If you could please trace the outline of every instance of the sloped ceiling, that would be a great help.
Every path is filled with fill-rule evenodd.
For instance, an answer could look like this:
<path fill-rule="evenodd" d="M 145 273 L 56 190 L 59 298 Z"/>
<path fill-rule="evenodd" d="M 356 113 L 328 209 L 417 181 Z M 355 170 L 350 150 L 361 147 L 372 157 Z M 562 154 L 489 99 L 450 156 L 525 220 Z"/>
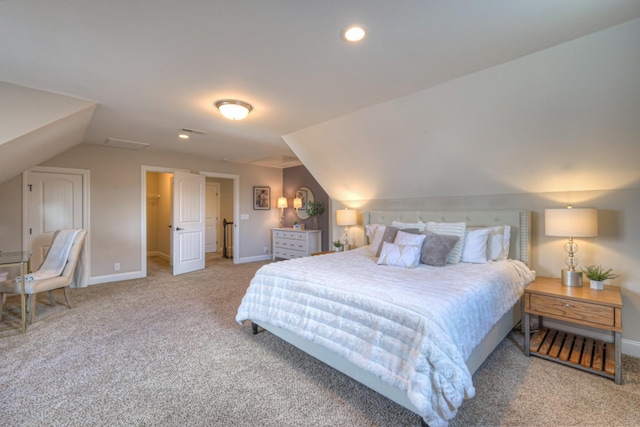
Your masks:
<path fill-rule="evenodd" d="M 90 122 L 96 104 L 92 102 L 0 82 L 0 115 L 1 119 L 0 134 L 0 183 L 5 181 L 42 162 L 84 141 L 85 132 Z"/>
<path fill-rule="evenodd" d="M 526 78 L 561 89 L 553 74 L 566 79 L 565 65 L 554 66 L 554 59 L 535 55 L 640 17 L 640 0 L 459 0 L 388 1 L 378 0 L 309 1 L 201 0 L 168 2 L 153 0 L 0 0 L 0 81 L 89 102 L 83 114 L 65 108 L 3 140 L 22 147 L 0 152 L 0 169 L 4 176 L 53 152 L 34 152 L 34 147 L 49 148 L 78 143 L 102 144 L 109 138 L 149 143 L 147 150 L 172 150 L 217 160 L 284 167 L 295 163 L 296 154 L 333 197 L 346 198 L 349 193 L 343 183 L 354 186 L 353 197 L 423 196 L 435 193 L 462 194 L 497 192 L 516 187 L 532 188 L 519 181 L 522 169 L 502 165 L 500 153 L 536 142 L 539 151 L 570 139 L 556 128 L 553 120 L 593 123 L 606 104 L 572 120 L 570 112 L 583 110 L 584 98 L 572 92 L 558 92 L 568 99 L 557 116 L 549 113 L 557 101 L 542 87 L 528 92 Z M 251 103 L 254 109 L 247 119 L 237 123 L 222 118 L 212 105 L 216 100 L 235 97 Z M 531 182 L 558 181 L 550 176 L 559 169 L 558 163 L 547 164 L 536 149 L 529 170 Z M 377 173 L 388 178 L 387 188 L 364 191 L 362 163 L 377 168 Z M 368 36 L 361 44 L 349 45 L 340 38 L 340 31 L 354 22 L 365 25 Z M 494 175 L 460 158 L 460 153 L 479 152 L 484 163 L 490 162 L 483 153 L 491 151 Z M 611 143 L 617 140 L 610 130 L 620 123 L 609 123 L 603 128 L 586 127 Z M 584 149 L 572 151 L 570 165 L 593 164 Z M 430 161 L 443 165 L 449 176 L 416 160 L 426 146 Z M 177 134 L 184 128 L 201 130 L 187 142 L 178 141 Z M 13 130 L 14 114 L 0 116 L 0 135 L 7 126 Z M 509 82 L 490 76 L 504 63 Z M 406 176 L 393 186 L 397 170 L 386 164 L 398 165 Z M 0 105 L 10 106 L 21 102 L 14 97 L 0 99 Z M 504 127 L 505 115 L 511 123 L 530 118 L 519 127 Z M 39 118 L 36 102 L 23 115 Z M 623 99 L 637 106 L 633 88 Z M 531 66 L 517 66 L 519 59 L 533 58 Z M 627 140 L 631 131 L 626 122 L 620 131 Z M 453 180 L 450 172 L 462 169 L 467 172 Z M 415 186 L 417 179 L 441 185 Z M 307 153 L 304 146 L 321 144 Z M 522 109 L 524 115 L 508 115 Z M 401 108 L 412 103 L 410 112 Z"/>
<path fill-rule="evenodd" d="M 380 104 L 285 136 L 285 140 L 332 197 L 339 200 L 357 200 L 566 191 L 636 188 L 640 187 L 640 20 L 633 21 L 503 64 L 455 79 L 430 89 Z"/>

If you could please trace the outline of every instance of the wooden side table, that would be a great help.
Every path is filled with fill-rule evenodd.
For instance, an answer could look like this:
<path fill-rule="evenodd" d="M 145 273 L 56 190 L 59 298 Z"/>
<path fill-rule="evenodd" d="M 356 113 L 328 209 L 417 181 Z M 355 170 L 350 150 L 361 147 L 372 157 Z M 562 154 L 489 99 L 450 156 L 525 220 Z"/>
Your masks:
<path fill-rule="evenodd" d="M 525 356 L 533 355 L 560 363 L 613 379 L 617 385 L 621 383 L 621 343 L 622 323 L 622 301 L 619 287 L 605 286 L 605 290 L 595 290 L 588 287 L 570 287 L 561 285 L 560 279 L 539 277 L 525 288 Z M 543 316 L 613 332 L 614 339 L 613 343 L 543 327 Z M 540 316 L 539 329 L 531 337 L 530 320 L 531 314 Z"/>

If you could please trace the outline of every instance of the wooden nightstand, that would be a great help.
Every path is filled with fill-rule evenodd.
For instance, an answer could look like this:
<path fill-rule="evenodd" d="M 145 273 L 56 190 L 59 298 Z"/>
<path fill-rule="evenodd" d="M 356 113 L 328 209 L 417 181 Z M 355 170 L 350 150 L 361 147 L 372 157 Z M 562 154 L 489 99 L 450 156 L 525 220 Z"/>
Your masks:
<path fill-rule="evenodd" d="M 622 322 L 622 301 L 619 287 L 605 286 L 605 290 L 595 290 L 588 287 L 570 287 L 561 285 L 560 279 L 540 277 L 525 288 L 525 356 L 533 355 L 567 365 L 613 379 L 617 385 L 621 383 L 621 344 Z M 606 330 L 614 334 L 614 343 L 577 335 L 543 327 L 542 318 L 547 317 Z M 531 337 L 530 314 L 541 316 L 539 328 Z"/>

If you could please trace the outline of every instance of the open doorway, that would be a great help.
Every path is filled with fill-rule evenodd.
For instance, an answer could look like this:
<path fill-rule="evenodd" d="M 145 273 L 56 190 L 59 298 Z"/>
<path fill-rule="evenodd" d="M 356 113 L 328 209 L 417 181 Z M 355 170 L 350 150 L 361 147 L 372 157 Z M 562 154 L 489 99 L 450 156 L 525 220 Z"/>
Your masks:
<path fill-rule="evenodd" d="M 174 235 L 173 200 L 173 178 L 175 173 L 182 173 L 182 170 L 149 166 L 142 166 L 142 207 L 141 264 L 143 276 L 147 277 L 147 256 L 160 256 L 170 261 L 175 259 L 173 239 Z M 217 205 L 211 219 L 213 236 L 208 240 L 214 242 L 205 261 L 218 253 L 222 254 L 224 242 L 223 238 L 225 230 L 223 225 L 223 221 L 235 223 L 231 232 L 233 241 L 236 241 L 238 228 L 236 218 L 238 207 L 239 177 L 235 175 L 200 172 L 205 178 L 205 184 L 211 184 L 210 189 L 216 189 L 218 200 L 207 204 L 207 191 L 203 191 L 204 205 Z M 236 255 L 240 246 L 236 244 L 232 248 L 230 254 Z M 235 262 L 236 256 L 233 256 Z"/>

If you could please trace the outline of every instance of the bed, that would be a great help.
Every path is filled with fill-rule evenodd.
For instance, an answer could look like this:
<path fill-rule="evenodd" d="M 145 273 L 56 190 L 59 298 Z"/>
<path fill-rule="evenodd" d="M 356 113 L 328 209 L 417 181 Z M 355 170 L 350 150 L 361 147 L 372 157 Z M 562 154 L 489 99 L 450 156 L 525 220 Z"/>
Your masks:
<path fill-rule="evenodd" d="M 240 323 L 250 320 L 255 334 L 262 328 L 421 416 L 424 424 L 432 426 L 446 425 L 455 415 L 463 400 L 475 394 L 471 376 L 494 349 L 521 320 L 521 297 L 525 286 L 536 277 L 528 268 L 530 245 L 530 211 L 370 211 L 364 213 L 364 230 L 374 230 L 380 225 L 392 226 L 416 233 L 412 227 L 428 223 L 437 233 L 439 225 L 464 223 L 465 232 L 507 226 L 507 259 L 480 263 L 462 262 L 442 267 L 420 264 L 413 269 L 378 264 L 382 258 L 373 253 L 373 245 L 365 238 L 367 245 L 351 251 L 273 263 L 262 267 L 253 278 L 238 310 L 236 320 Z M 414 239 L 408 233 L 402 238 Z M 385 244 L 385 251 L 393 246 Z M 427 232 L 418 230 L 419 235 Z"/>

